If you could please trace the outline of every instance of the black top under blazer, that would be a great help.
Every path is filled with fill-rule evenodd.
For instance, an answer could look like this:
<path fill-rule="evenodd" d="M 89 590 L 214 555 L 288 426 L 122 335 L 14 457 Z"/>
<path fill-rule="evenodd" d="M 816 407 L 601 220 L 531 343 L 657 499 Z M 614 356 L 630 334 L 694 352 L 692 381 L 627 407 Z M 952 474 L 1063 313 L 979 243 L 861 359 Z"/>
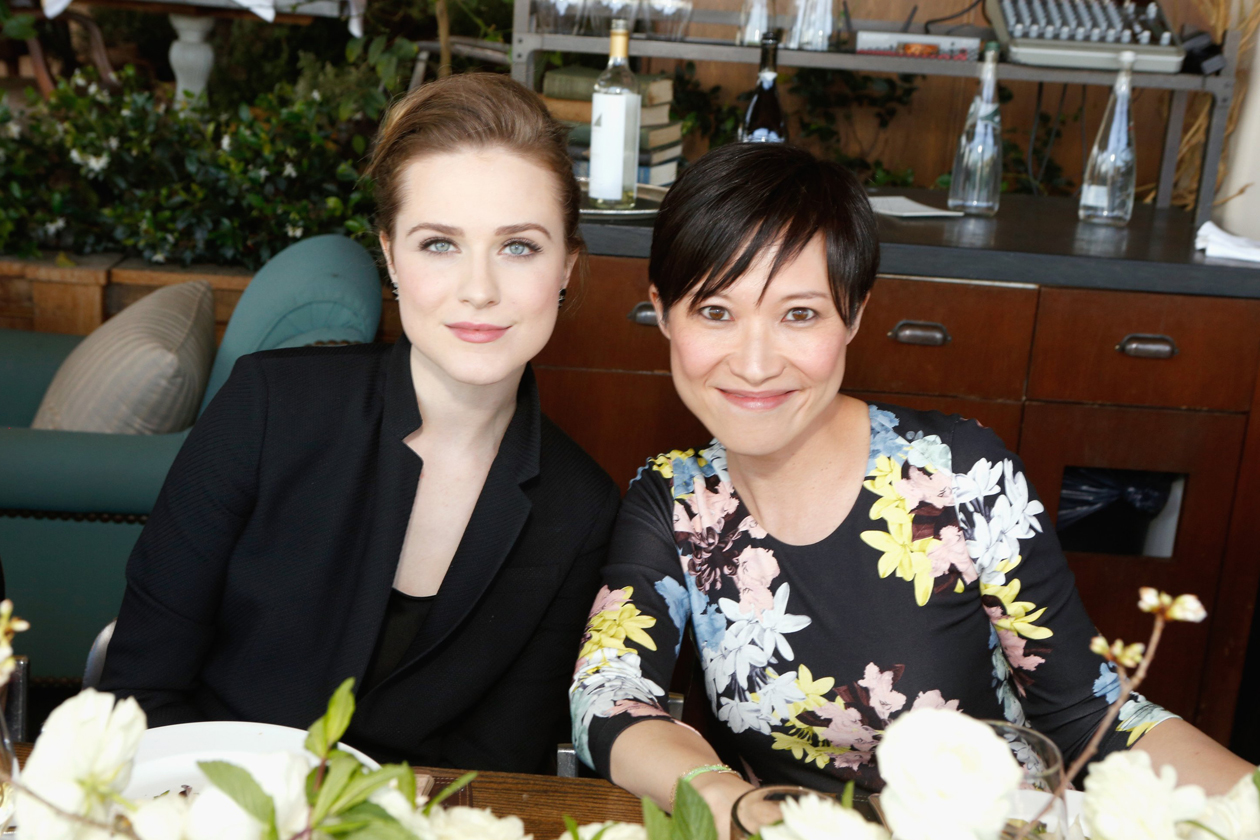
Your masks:
<path fill-rule="evenodd" d="M 243 356 L 182 447 L 128 564 L 126 591 L 105 666 L 101 689 L 137 698 L 153 726 L 203 720 L 248 720 L 305 728 L 325 711 L 329 695 L 348 676 L 361 682 L 379 636 L 420 474 L 422 461 L 403 441 L 422 424 L 408 361 L 410 345 L 404 337 L 397 344 L 279 350 Z M 620 494 L 600 467 L 541 413 L 533 373 L 524 372 L 516 408 L 428 619 L 397 670 L 357 699 L 357 714 L 345 741 L 380 758 L 428 765 L 529 772 L 544 769 L 567 726 L 567 685 L 584 621 L 596 590 Z"/>

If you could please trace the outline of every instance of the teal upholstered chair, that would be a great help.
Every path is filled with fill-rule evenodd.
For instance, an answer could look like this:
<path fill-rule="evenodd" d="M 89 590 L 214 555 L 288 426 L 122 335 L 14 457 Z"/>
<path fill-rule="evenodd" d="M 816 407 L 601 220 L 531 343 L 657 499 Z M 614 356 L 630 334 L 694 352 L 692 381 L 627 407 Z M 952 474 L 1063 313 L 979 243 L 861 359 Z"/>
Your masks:
<path fill-rule="evenodd" d="M 0 557 L 8 590 L 18 613 L 32 622 L 32 628 L 18 639 L 18 652 L 30 655 L 33 678 L 81 676 L 84 657 L 99 630 L 116 616 L 124 587 L 124 565 L 187 431 L 161 435 L 122 435 L 36 430 L 29 427 L 50 380 L 81 337 L 0 330 Z M 241 355 L 262 350 L 322 343 L 363 343 L 373 341 L 380 320 L 381 296 L 377 265 L 363 248 L 345 237 L 328 235 L 298 242 L 275 256 L 254 277 L 237 304 L 215 358 L 201 410 L 209 403 Z"/>

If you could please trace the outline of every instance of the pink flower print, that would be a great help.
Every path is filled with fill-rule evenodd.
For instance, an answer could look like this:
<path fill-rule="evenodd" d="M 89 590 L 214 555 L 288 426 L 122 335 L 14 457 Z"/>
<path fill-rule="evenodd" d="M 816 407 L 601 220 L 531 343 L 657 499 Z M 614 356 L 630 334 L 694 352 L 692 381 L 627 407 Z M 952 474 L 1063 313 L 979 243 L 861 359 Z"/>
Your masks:
<path fill-rule="evenodd" d="M 767 532 L 757 524 L 753 517 L 750 515 L 745 517 L 738 527 L 736 532 L 747 532 L 753 539 L 763 539 L 767 536 Z"/>
<path fill-rule="evenodd" d="M 767 549 L 748 547 L 743 550 L 736 560 L 736 567 L 732 576 L 740 592 L 739 604 L 742 612 L 746 614 L 753 613 L 760 617 L 762 610 L 774 608 L 774 601 L 769 586 L 781 570 L 773 552 Z"/>
<path fill-rule="evenodd" d="M 1045 662 L 1044 658 L 1026 653 L 1025 648 L 1027 641 L 1010 630 L 995 628 L 1000 643 L 1007 660 L 1012 668 L 1027 671 L 1032 671 Z M 1005 614 L 999 606 L 985 606 L 984 609 L 992 623 L 1003 618 Z M 1021 695 L 1024 689 L 1019 686 Z"/>
<path fill-rule="evenodd" d="M 711 492 L 704 487 L 699 478 L 697 478 L 696 491 L 692 498 L 693 507 L 696 514 L 692 523 L 693 531 L 698 534 L 707 529 L 712 529 L 717 532 L 721 531 L 725 518 L 735 511 L 739 504 L 733 495 L 733 488 L 730 482 L 719 482 L 715 490 Z"/>
<path fill-rule="evenodd" d="M 680 503 L 676 501 L 673 507 L 673 529 L 675 533 L 692 534 L 693 530 L 690 517 L 685 507 Z"/>
<path fill-rule="evenodd" d="M 947 573 L 952 566 L 961 573 L 963 582 L 968 584 L 976 580 L 978 576 L 975 566 L 967 550 L 965 537 L 959 527 L 954 525 L 948 525 L 941 528 L 937 538 L 940 542 L 927 551 L 931 562 L 933 577 L 938 577 Z"/>
<path fill-rule="evenodd" d="M 606 610 L 617 610 L 621 608 L 630 596 L 625 589 L 610 590 L 606 584 L 599 591 L 588 615 L 588 619 Z"/>
<path fill-rule="evenodd" d="M 915 700 L 911 710 L 923 708 L 938 709 L 945 709 L 955 711 L 959 711 L 959 700 L 955 700 L 945 701 L 940 690 L 932 690 L 928 692 L 920 692 Z"/>
<path fill-rule="evenodd" d="M 903 708 L 907 699 L 905 695 L 893 690 L 894 675 L 892 671 L 881 671 L 874 663 L 870 663 L 866 666 L 864 678 L 856 684 L 867 689 L 870 696 L 869 704 L 881 720 L 887 722 L 893 713 Z"/>
<path fill-rule="evenodd" d="M 908 510 L 913 511 L 922 504 L 941 509 L 954 506 L 953 475 L 943 469 L 931 474 L 911 465 L 908 478 L 900 479 L 895 483 L 895 489 L 906 501 Z"/>
<path fill-rule="evenodd" d="M 843 708 L 835 703 L 828 703 L 814 711 L 829 723 L 822 734 L 831 745 L 851 750 L 834 758 L 835 766 L 856 768 L 860 764 L 868 762 L 878 741 L 878 733 L 863 723 L 859 710 L 852 706 Z"/>
<path fill-rule="evenodd" d="M 633 717 L 670 717 L 667 713 L 657 706 L 639 701 L 625 700 L 619 700 L 613 704 L 608 716 L 614 716 L 620 714 L 628 714 Z"/>

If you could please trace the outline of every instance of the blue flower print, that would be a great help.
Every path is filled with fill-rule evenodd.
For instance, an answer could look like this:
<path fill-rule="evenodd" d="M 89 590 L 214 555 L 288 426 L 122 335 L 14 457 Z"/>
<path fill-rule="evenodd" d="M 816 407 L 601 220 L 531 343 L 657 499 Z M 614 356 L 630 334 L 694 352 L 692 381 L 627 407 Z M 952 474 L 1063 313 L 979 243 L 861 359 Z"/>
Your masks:
<path fill-rule="evenodd" d="M 1119 696 L 1121 688 L 1118 675 L 1113 664 L 1105 662 L 1099 665 L 1100 676 L 1093 682 L 1093 694 L 1097 697 L 1105 697 L 1107 703 L 1114 703 Z"/>
<path fill-rule="evenodd" d="M 660 594 L 667 604 L 670 617 L 679 633 L 678 641 L 675 647 L 675 656 L 679 653 L 686 623 L 690 613 L 689 601 L 690 597 L 686 589 L 673 578 L 667 577 L 656 582 L 654 588 Z"/>
<path fill-rule="evenodd" d="M 894 429 L 899 423 L 899 418 L 890 411 L 883 410 L 871 405 L 869 409 L 871 424 L 870 450 L 867 469 L 868 474 L 872 473 L 879 457 L 886 456 L 898 464 L 904 461 L 907 443 Z"/>

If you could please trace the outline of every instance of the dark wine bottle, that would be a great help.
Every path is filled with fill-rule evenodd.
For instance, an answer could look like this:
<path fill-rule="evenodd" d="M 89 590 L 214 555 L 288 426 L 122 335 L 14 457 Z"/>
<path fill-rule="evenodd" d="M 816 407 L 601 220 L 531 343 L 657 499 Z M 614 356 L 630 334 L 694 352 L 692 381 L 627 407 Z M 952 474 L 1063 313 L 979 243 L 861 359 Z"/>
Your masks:
<path fill-rule="evenodd" d="M 787 131 L 782 108 L 778 97 L 776 84 L 777 74 L 777 54 L 778 38 L 774 32 L 766 32 L 761 39 L 761 60 L 757 84 L 738 134 L 739 142 L 787 142 Z"/>

